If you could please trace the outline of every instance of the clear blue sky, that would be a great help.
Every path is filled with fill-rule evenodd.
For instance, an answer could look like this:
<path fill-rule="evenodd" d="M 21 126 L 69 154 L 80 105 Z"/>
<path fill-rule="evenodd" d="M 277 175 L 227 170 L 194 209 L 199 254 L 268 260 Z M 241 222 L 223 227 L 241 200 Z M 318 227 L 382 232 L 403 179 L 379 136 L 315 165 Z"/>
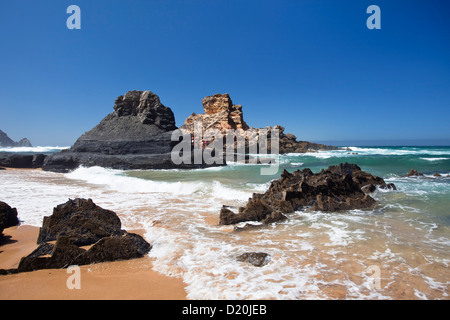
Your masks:
<path fill-rule="evenodd" d="M 203 97 L 217 93 L 229 93 L 234 103 L 243 105 L 244 119 L 252 127 L 280 124 L 300 139 L 312 141 L 329 140 L 450 139 L 450 0 L 388 0 L 296 0 L 291 1 L 209 0 L 129 0 L 42 0 L 38 1 L 2 0 L 0 4 L 0 128 L 16 141 L 27 136 L 34 145 L 72 145 L 81 134 L 93 127 L 112 110 L 115 98 L 130 90 L 150 90 L 159 95 L 162 102 L 173 110 L 179 127 L 192 112 L 203 112 L 201 101 Z M 370 30 L 366 27 L 367 7 L 376 3 L 381 9 L 381 30 Z M 66 8 L 73 3 L 81 8 L 81 30 L 68 30 Z"/>

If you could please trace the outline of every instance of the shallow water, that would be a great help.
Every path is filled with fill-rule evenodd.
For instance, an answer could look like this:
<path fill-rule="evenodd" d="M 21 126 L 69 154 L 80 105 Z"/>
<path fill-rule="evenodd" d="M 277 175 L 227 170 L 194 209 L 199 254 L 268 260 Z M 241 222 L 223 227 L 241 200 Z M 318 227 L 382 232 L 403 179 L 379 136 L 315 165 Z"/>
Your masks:
<path fill-rule="evenodd" d="M 100 168 L 80 168 L 68 174 L 61 174 L 32 170 L 14 170 L 0 171 L 0 199 L 17 208 L 23 223 L 40 226 L 44 215 L 50 215 L 54 206 L 76 197 L 92 198 L 96 204 L 117 212 L 126 228 L 144 228 L 146 239 L 154 245 L 150 255 L 155 258 L 154 268 L 164 274 L 181 276 L 187 284 L 188 298 L 196 299 L 448 299 L 450 279 L 450 177 L 450 147 L 382 147 L 360 148 L 352 147 L 352 151 L 330 151 L 304 155 L 292 154 L 280 157 L 281 166 L 276 176 L 262 176 L 258 165 L 232 165 L 225 167 L 194 170 L 125 171 Z M 304 211 L 288 214 L 288 221 L 268 226 L 257 226 L 244 231 L 234 231 L 233 226 L 218 226 L 220 208 L 223 204 L 235 206 L 243 205 L 253 192 L 264 192 L 284 168 L 291 172 L 297 169 L 310 168 L 315 172 L 341 162 L 356 163 L 364 170 L 382 177 L 396 185 L 397 191 L 376 191 L 373 196 L 378 202 L 373 210 L 357 210 L 335 213 L 311 212 Z M 236 256 L 247 251 L 262 251 L 270 254 L 270 263 L 260 268 L 236 260 Z M 412 167 L 426 174 L 423 178 L 403 177 Z M 434 172 L 439 172 L 443 177 L 433 177 Z"/>

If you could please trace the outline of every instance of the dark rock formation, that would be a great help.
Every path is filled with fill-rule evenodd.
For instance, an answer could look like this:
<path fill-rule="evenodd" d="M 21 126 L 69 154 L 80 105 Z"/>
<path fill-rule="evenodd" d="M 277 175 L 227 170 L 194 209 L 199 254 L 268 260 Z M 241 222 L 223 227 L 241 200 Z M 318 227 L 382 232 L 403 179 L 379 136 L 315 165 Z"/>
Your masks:
<path fill-rule="evenodd" d="M 118 235 L 103 238 L 97 242 L 81 257 L 77 258 L 76 264 L 89 264 L 108 261 L 124 260 L 136 258 L 147 254 L 151 249 L 151 245 L 144 240 L 141 236 L 133 233 L 126 233 L 121 236 L 116 236 Z"/>
<path fill-rule="evenodd" d="M 109 261 L 123 260 L 135 258 L 145 255 L 151 250 L 151 246 L 139 235 L 121 230 L 121 221 L 114 212 L 100 207 L 94 204 L 91 199 L 69 199 L 69 201 L 56 207 L 51 217 L 45 217 L 39 234 L 38 241 L 39 247 L 27 256 L 22 258 L 16 270 L 0 270 L 0 274 L 30 271 L 44 269 L 65 268 L 71 265 L 83 265 Z M 80 247 L 93 244 L 89 249 Z M 56 240 L 55 244 L 47 242 Z"/>
<path fill-rule="evenodd" d="M 28 154 L 12 153 L 0 153 L 0 166 L 12 168 L 39 168 L 43 166 L 44 161 L 47 156 L 43 154 L 33 154 L 35 155 Z"/>
<path fill-rule="evenodd" d="M 364 186 L 373 185 L 389 189 L 396 188 L 393 184 L 386 184 L 383 179 L 361 170 L 357 165 L 345 163 L 337 166 L 332 166 L 315 174 L 309 169 L 300 170 L 290 173 L 284 170 L 280 179 L 273 181 L 267 191 L 263 194 L 254 193 L 245 207 L 239 208 L 239 212 L 235 213 L 224 206 L 221 210 L 219 223 L 223 225 L 234 224 L 246 221 L 261 221 L 265 224 L 287 219 L 284 214 L 303 209 L 317 210 L 329 212 L 344 210 L 372 208 L 376 201 L 361 190 Z"/>
<path fill-rule="evenodd" d="M 251 264 L 254 266 L 261 267 L 269 263 L 270 259 L 270 255 L 266 253 L 262 252 L 247 252 L 238 256 L 236 259 L 241 262 L 246 262 Z"/>
<path fill-rule="evenodd" d="M 20 224 L 19 223 L 18 214 L 16 208 L 11 208 L 7 203 L 0 201 L 0 236 L 3 231 L 6 228 Z"/>
<path fill-rule="evenodd" d="M 0 147 L 32 147 L 32 146 L 30 142 L 27 138 L 24 138 L 17 142 L 15 142 L 11 139 L 10 139 L 6 133 L 1 130 L 0 131 Z"/>
<path fill-rule="evenodd" d="M 64 236 L 60 236 L 55 244 L 43 243 L 34 251 L 29 255 L 21 259 L 18 268 L 18 272 L 23 272 L 44 269 L 50 269 L 65 268 L 71 265 L 84 265 L 110 261 L 125 260 L 137 258 L 147 253 L 151 250 L 151 246 L 139 235 L 125 232 L 124 235 L 118 235 L 102 238 L 87 250 L 79 247 L 72 242 L 71 238 Z"/>
<path fill-rule="evenodd" d="M 406 177 L 417 176 L 422 176 L 424 175 L 420 172 L 414 169 L 411 169 L 406 175 Z"/>
<path fill-rule="evenodd" d="M 104 209 L 98 206 L 90 199 L 77 199 L 73 200 L 69 199 L 66 203 L 59 205 L 53 209 L 53 214 L 43 218 L 43 223 L 40 229 L 37 244 L 55 240 L 61 236 L 65 236 L 71 239 L 75 245 L 81 246 L 93 244 L 102 238 L 121 233 L 121 223 L 119 217 L 112 211 Z"/>
<path fill-rule="evenodd" d="M 149 91 L 131 91 L 115 99 L 114 111 L 108 115 L 95 127 L 81 136 L 70 149 L 52 155 L 45 160 L 43 169 L 49 171 L 66 172 L 76 168 L 81 165 L 88 166 L 99 166 L 120 169 L 154 169 L 183 168 L 184 165 L 175 166 L 172 161 L 170 153 L 174 145 L 178 143 L 171 141 L 172 130 L 176 129 L 174 115 L 171 109 L 163 105 L 157 95 Z M 193 165 L 185 164 L 187 168 L 199 167 Z"/>

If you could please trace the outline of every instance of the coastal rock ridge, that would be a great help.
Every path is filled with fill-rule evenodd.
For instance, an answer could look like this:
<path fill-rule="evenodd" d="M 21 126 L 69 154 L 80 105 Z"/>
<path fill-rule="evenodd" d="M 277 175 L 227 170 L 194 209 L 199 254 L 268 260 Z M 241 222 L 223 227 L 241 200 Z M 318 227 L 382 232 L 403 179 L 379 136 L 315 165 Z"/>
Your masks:
<path fill-rule="evenodd" d="M 193 162 L 176 164 L 172 161 L 171 152 L 180 141 L 172 141 L 172 133 L 177 129 L 174 115 L 171 109 L 163 105 L 157 95 L 150 91 L 140 91 L 134 90 L 116 98 L 113 107 L 114 111 L 106 116 L 99 124 L 79 137 L 71 148 L 47 157 L 43 162 L 43 170 L 59 172 L 68 172 L 82 165 L 87 167 L 98 166 L 124 170 L 143 169 L 189 169 L 220 165 L 226 162 L 210 164 Z M 202 99 L 204 114 L 193 114 L 187 118 L 180 129 L 188 133 L 194 134 L 194 122 L 201 121 L 203 132 L 209 129 L 216 129 L 223 133 L 230 129 L 242 132 L 254 132 L 258 135 L 259 130 L 265 130 L 269 140 L 274 128 L 279 131 L 279 153 L 300 152 L 315 152 L 319 150 L 334 150 L 336 147 L 302 141 L 298 141 L 294 135 L 284 133 L 284 128 L 280 126 L 268 127 L 261 129 L 252 128 L 244 121 L 242 105 L 235 105 L 228 94 L 215 94 Z M 271 146 L 267 145 L 267 152 L 272 153 Z M 246 148 L 244 153 L 248 154 L 250 149 Z M 250 139 L 246 139 L 247 147 Z"/>

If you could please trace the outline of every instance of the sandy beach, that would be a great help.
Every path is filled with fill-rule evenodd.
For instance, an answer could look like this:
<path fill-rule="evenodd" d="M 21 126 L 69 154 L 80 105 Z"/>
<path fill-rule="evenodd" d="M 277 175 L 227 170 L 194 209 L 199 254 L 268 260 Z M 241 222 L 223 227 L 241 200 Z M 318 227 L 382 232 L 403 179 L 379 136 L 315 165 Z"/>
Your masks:
<path fill-rule="evenodd" d="M 243 165 L 211 170 L 179 171 L 146 171 L 126 172 L 95 167 L 78 169 L 68 174 L 51 173 L 38 169 L 8 169 L 1 172 L 1 200 L 16 208 L 23 225 L 4 229 L 4 242 L 0 247 L 0 269 L 16 268 L 21 258 L 34 251 L 42 217 L 50 215 L 54 207 L 70 198 L 91 198 L 102 208 L 113 210 L 120 218 L 124 229 L 142 235 L 153 247 L 149 255 L 138 259 L 81 266 L 81 289 L 68 289 L 67 282 L 72 275 L 65 269 L 44 270 L 0 276 L 0 299 L 119 300 L 139 299 L 156 300 L 230 300 L 367 299 L 371 300 L 398 299 L 437 299 L 448 300 L 448 227 L 439 214 L 439 208 L 447 208 L 448 181 L 446 177 L 435 177 L 430 174 L 423 179 L 398 176 L 389 180 L 399 187 L 399 191 L 379 192 L 375 195 L 378 205 L 372 211 L 356 211 L 332 214 L 328 213 L 299 211 L 289 215 L 288 221 L 268 226 L 261 226 L 235 232 L 234 227 L 218 225 L 221 204 L 239 205 L 254 192 L 265 190 L 268 184 L 258 179 L 259 171 Z M 269 253 L 271 262 L 260 268 L 236 259 L 239 254 L 252 251 Z M 285 159 L 290 163 L 314 163 L 317 159 L 314 155 L 293 155 Z M 371 162 L 380 156 L 370 154 L 373 150 L 360 149 L 360 162 Z M 386 163 L 385 175 L 390 173 L 390 161 L 397 161 L 397 155 L 392 155 Z M 381 155 L 398 151 L 383 148 L 378 151 Z M 434 169 L 434 161 L 420 160 Z M 345 151 L 332 155 L 346 157 Z M 246 189 L 241 188 L 238 181 L 244 181 Z M 422 150 L 414 159 L 424 157 Z M 439 150 L 429 150 L 430 157 Z M 431 200 L 423 199 L 421 194 L 426 194 Z"/>
<path fill-rule="evenodd" d="M 17 299 L 33 300 L 37 299 L 74 300 L 80 299 L 87 300 L 117 299 L 122 300 L 126 299 L 171 300 L 186 300 L 185 283 L 179 278 L 165 276 L 152 270 L 152 259 L 146 256 L 138 259 L 103 263 L 92 265 L 81 266 L 80 289 L 68 289 L 67 280 L 73 274 L 67 273 L 67 269 L 51 269 L 0 276 L 0 300 Z M 36 242 L 39 228 L 25 225 L 7 228 L 3 232 L 4 237 L 0 250 L 0 269 L 16 268 L 22 256 L 26 256 L 37 247 Z"/>

